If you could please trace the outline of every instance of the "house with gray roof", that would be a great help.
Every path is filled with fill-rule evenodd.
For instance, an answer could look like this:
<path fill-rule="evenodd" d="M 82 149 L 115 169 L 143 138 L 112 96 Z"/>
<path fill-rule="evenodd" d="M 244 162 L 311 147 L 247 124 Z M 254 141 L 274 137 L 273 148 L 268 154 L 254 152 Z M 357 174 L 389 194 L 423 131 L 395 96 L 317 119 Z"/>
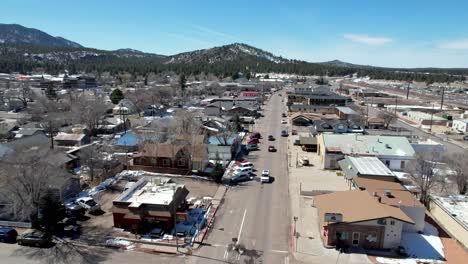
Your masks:
<path fill-rule="evenodd" d="M 338 162 L 340 167 L 343 172 L 346 179 L 350 180 L 357 177 L 369 178 L 374 179 L 386 181 L 396 181 L 396 176 L 381 160 L 376 157 L 367 157 L 351 156 L 347 156 Z"/>

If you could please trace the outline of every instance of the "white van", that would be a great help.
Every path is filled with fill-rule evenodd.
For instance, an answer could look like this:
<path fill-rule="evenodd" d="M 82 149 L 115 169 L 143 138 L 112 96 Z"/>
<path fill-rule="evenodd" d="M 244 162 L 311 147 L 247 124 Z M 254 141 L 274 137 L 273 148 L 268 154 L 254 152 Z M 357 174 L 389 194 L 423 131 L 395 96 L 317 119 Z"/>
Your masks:
<path fill-rule="evenodd" d="M 247 173 L 252 174 L 253 172 L 253 171 L 252 167 L 237 167 L 234 172 L 234 174 L 245 173 Z"/>

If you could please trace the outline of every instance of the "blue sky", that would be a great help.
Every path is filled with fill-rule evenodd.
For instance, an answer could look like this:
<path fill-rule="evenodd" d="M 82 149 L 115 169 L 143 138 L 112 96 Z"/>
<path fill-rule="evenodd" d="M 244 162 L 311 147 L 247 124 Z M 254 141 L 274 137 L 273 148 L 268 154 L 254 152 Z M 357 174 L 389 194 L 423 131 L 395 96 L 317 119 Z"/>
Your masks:
<path fill-rule="evenodd" d="M 468 1 L 373 0 L 281 1 L 242 1 L 211 1 L 195 0 L 191 1 L 97 0 L 64 1 L 2 0 L 0 15 L 0 23 L 15 23 L 39 29 L 55 36 L 61 36 L 89 47 L 104 49 L 133 48 L 144 51 L 168 55 L 237 42 L 246 43 L 284 57 L 316 62 L 338 59 L 352 63 L 396 67 L 468 67 Z"/>

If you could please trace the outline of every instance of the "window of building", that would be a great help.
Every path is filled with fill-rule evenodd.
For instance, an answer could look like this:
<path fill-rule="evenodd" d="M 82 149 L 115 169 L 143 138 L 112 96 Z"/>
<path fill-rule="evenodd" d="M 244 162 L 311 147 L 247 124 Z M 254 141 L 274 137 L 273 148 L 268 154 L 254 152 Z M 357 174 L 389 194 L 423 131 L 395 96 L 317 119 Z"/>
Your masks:
<path fill-rule="evenodd" d="M 156 165 L 157 161 L 156 162 L 156 158 L 152 158 L 151 157 L 150 162 L 152 165 Z"/>
<path fill-rule="evenodd" d="M 395 221 L 393 220 L 391 220 L 390 223 L 390 225 L 395 225 Z"/>
<path fill-rule="evenodd" d="M 390 161 L 389 160 L 385 160 L 385 165 L 388 167 L 390 167 Z"/>
<path fill-rule="evenodd" d="M 179 161 L 178 159 L 178 166 L 185 166 L 186 163 L 184 159 L 180 159 Z"/>
<path fill-rule="evenodd" d="M 353 232 L 352 237 L 352 245 L 359 245 L 359 243 L 360 233 L 358 232 Z"/>
<path fill-rule="evenodd" d="M 342 232 L 340 233 L 339 234 L 339 238 L 338 236 L 339 240 L 347 240 L 348 238 L 348 233 L 346 232 Z"/>
<path fill-rule="evenodd" d="M 170 160 L 168 159 L 164 159 L 163 162 L 164 167 L 165 166 L 169 166 L 170 164 Z"/>
<path fill-rule="evenodd" d="M 378 218 L 377 223 L 381 225 L 385 225 L 386 224 L 386 220 L 384 219 L 379 219 Z"/>
<path fill-rule="evenodd" d="M 405 161 L 401 161 L 400 166 L 401 169 L 404 169 L 405 167 Z"/>

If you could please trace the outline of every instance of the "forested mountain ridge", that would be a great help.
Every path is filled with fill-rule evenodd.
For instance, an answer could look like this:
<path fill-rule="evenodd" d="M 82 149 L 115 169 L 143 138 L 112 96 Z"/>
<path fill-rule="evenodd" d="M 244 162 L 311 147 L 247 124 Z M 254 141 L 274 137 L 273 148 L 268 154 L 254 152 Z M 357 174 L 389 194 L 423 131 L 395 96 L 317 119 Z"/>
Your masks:
<path fill-rule="evenodd" d="M 58 46 L 55 42 L 41 42 L 40 46 L 37 42 L 11 41 L 0 43 L 0 72 L 19 72 L 24 73 L 33 71 L 39 68 L 53 74 L 65 70 L 72 72 L 106 72 L 116 73 L 125 71 L 132 73 L 145 74 L 151 72 L 171 71 L 188 74 L 212 73 L 220 77 L 232 76 L 238 72 L 272 72 L 305 75 L 317 75 L 344 76 L 354 74 L 361 76 L 368 76 L 375 79 L 434 82 L 446 82 L 465 79 L 464 75 L 468 75 L 468 69 L 453 69 L 431 68 L 407 69 L 387 68 L 353 64 L 337 60 L 319 63 L 313 63 L 285 58 L 243 43 L 235 43 L 227 45 L 177 54 L 169 56 L 147 53 L 132 49 L 120 49 L 112 51 L 86 48 L 76 43 L 60 38 L 52 37 L 41 31 L 33 29 L 29 29 L 25 32 L 38 31 L 52 38 L 75 44 Z M 29 35 L 22 37 L 19 30 L 15 35 L 17 39 L 30 39 Z"/>

